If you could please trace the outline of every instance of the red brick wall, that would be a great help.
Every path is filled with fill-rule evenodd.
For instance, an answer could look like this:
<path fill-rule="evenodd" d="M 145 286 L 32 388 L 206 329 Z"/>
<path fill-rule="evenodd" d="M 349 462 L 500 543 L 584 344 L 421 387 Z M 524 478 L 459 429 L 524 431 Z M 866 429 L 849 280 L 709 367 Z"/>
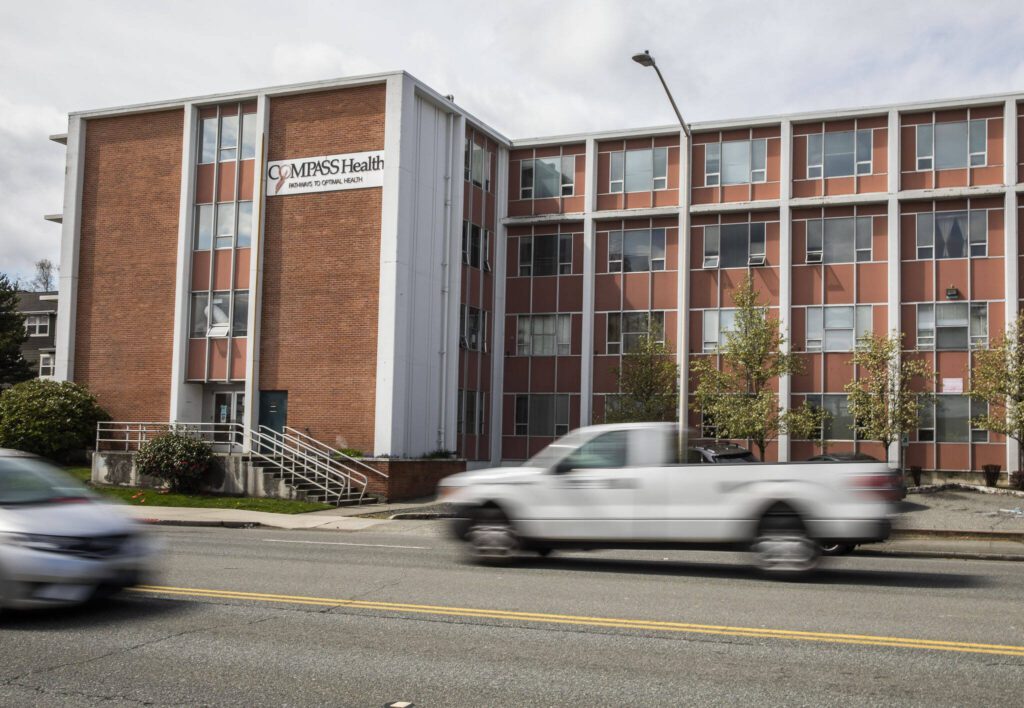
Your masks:
<path fill-rule="evenodd" d="M 87 385 L 116 420 L 167 421 L 169 409 L 183 125 L 183 110 L 87 120 L 76 320 L 74 381 Z"/>
<path fill-rule="evenodd" d="M 288 391 L 288 424 L 303 429 L 328 444 L 343 444 L 369 452 L 373 449 L 382 188 L 271 197 L 266 200 L 260 355 L 260 389 Z M 370 86 L 270 99 L 269 160 L 384 149 L 385 86 Z"/>
<path fill-rule="evenodd" d="M 437 492 L 437 484 L 446 477 L 466 470 L 465 460 L 435 460 L 366 460 L 365 463 L 389 476 L 384 477 L 367 473 L 368 479 L 367 493 L 376 495 L 389 502 L 405 501 L 434 496 Z"/>

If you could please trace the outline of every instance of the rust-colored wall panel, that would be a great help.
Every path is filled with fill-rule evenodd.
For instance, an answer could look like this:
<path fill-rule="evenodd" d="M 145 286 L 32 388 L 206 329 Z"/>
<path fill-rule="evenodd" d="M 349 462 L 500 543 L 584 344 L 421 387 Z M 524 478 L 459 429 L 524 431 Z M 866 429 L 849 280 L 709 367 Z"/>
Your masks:
<path fill-rule="evenodd" d="M 532 278 L 533 291 L 532 300 L 532 311 L 538 313 L 548 313 L 557 311 L 557 286 L 558 280 L 557 276 L 545 276 Z"/>
<path fill-rule="evenodd" d="M 970 259 L 972 291 L 969 299 L 976 300 L 991 300 L 1003 298 L 1004 260 L 996 258 Z"/>
<path fill-rule="evenodd" d="M 651 274 L 653 279 L 652 288 L 652 299 L 651 308 L 657 310 L 674 309 L 677 305 L 677 285 L 678 281 L 676 272 L 655 272 Z"/>
<path fill-rule="evenodd" d="M 826 196 L 854 194 L 855 190 L 855 177 L 851 176 L 847 177 L 833 177 L 824 179 L 824 193 Z"/>
<path fill-rule="evenodd" d="M 250 278 L 249 270 L 250 266 L 251 248 L 239 248 L 236 253 L 235 278 L 235 289 L 248 289 Z"/>
<path fill-rule="evenodd" d="M 246 369 L 247 338 L 244 337 L 240 338 L 233 338 L 231 341 L 231 370 L 230 374 L 231 380 L 238 381 L 244 381 Z"/>
<path fill-rule="evenodd" d="M 214 252 L 213 285 L 213 290 L 223 291 L 231 289 L 231 273 L 232 253 L 232 249 L 219 249 Z"/>
<path fill-rule="evenodd" d="M 274 197 L 266 199 L 260 374 L 261 389 L 288 391 L 289 424 L 309 428 L 311 435 L 331 445 L 341 436 L 349 446 L 365 449 L 373 448 L 377 341 L 381 190 L 376 188 Z M 269 160 L 316 155 L 378 150 L 384 147 L 385 86 L 376 85 L 272 98 L 270 102 Z M 331 342 L 330 356 L 325 356 L 324 341 Z"/>
<path fill-rule="evenodd" d="M 195 200 L 197 204 L 213 203 L 213 199 L 215 164 L 211 163 L 203 164 L 197 166 L 196 179 L 196 196 Z"/>
<path fill-rule="evenodd" d="M 935 261 L 937 296 L 945 297 L 945 290 L 950 287 L 958 288 L 962 299 L 967 297 L 969 293 L 968 286 L 968 259 L 940 259 Z"/>
<path fill-rule="evenodd" d="M 623 302 L 622 306 L 623 310 L 647 310 L 651 308 L 650 292 L 651 282 L 649 273 L 624 273 Z"/>
<path fill-rule="evenodd" d="M 762 303 L 766 302 L 772 305 L 778 305 L 779 299 L 780 286 L 778 269 L 774 268 L 759 267 L 751 269 L 751 278 L 755 289 L 759 294 L 759 299 Z"/>
<path fill-rule="evenodd" d="M 217 202 L 225 202 L 234 201 L 236 192 L 235 177 L 235 162 L 226 162 L 218 164 Z"/>
<path fill-rule="evenodd" d="M 559 357 L 557 367 L 557 380 L 556 391 L 562 393 L 579 393 L 581 381 L 581 362 L 579 357 Z"/>
<path fill-rule="evenodd" d="M 941 470 L 964 470 L 969 468 L 969 445 L 965 444 L 937 443 L 935 447 L 936 449 L 936 461 L 935 468 Z"/>
<path fill-rule="evenodd" d="M 935 173 L 935 188 L 962 187 L 968 185 L 968 169 L 948 169 L 946 170 L 937 170 Z"/>
<path fill-rule="evenodd" d="M 832 352 L 821 355 L 824 360 L 824 392 L 831 393 L 844 393 L 844 386 L 853 379 L 852 354 Z"/>
<path fill-rule="evenodd" d="M 582 310 L 582 302 L 583 280 L 582 276 L 562 276 L 559 278 L 558 295 L 558 310 L 562 312 L 573 312 Z"/>
<path fill-rule="evenodd" d="M 792 283 L 793 290 L 792 301 L 793 305 L 816 305 L 822 303 L 822 266 L 813 265 L 793 266 Z"/>
<path fill-rule="evenodd" d="M 212 380 L 226 380 L 228 375 L 228 339 L 212 339 L 210 342 L 209 355 L 210 359 L 209 364 L 209 375 Z"/>
<path fill-rule="evenodd" d="M 254 185 L 254 160 L 242 160 L 240 164 L 239 189 L 239 201 L 248 201 L 253 199 Z"/>
<path fill-rule="evenodd" d="M 861 303 L 882 303 L 887 301 L 887 263 L 862 263 L 856 265 L 857 271 L 857 291 L 856 302 Z"/>
<path fill-rule="evenodd" d="M 618 391 L 617 383 L 616 368 L 620 366 L 620 357 L 616 356 L 595 356 L 593 360 L 593 389 L 595 393 L 612 393 Z"/>
<path fill-rule="evenodd" d="M 554 391 L 555 385 L 555 357 L 540 357 L 536 356 L 532 358 L 530 369 L 530 392 L 549 392 Z"/>
<path fill-rule="evenodd" d="M 854 264 L 830 264 L 823 266 L 825 283 L 825 304 L 852 304 L 854 300 Z"/>
<path fill-rule="evenodd" d="M 618 274 L 597 274 L 595 277 L 595 309 L 601 311 L 616 311 L 621 308 L 622 276 Z"/>
<path fill-rule="evenodd" d="M 186 376 L 188 380 L 203 380 L 205 377 L 206 365 L 206 339 L 190 339 L 188 342 L 187 367 Z"/>
<path fill-rule="evenodd" d="M 693 270 L 690 274 L 690 308 L 709 308 L 718 306 L 716 270 Z"/>
<path fill-rule="evenodd" d="M 84 154 L 75 339 L 75 363 L 72 380 L 88 386 L 115 420 L 168 420 L 173 336 L 183 124 L 182 109 L 88 120 Z M 130 269 L 131 298 L 126 299 L 124 289 L 111 285 L 124 281 Z"/>
<path fill-rule="evenodd" d="M 906 261 L 901 264 L 901 301 L 906 302 L 924 302 L 933 300 L 932 261 Z"/>
<path fill-rule="evenodd" d="M 208 290 L 210 281 L 210 257 L 211 251 L 196 251 L 192 253 L 191 289 L 194 291 Z"/>
<path fill-rule="evenodd" d="M 530 278 L 511 278 L 507 281 L 506 292 L 506 310 L 511 313 L 523 313 L 530 312 Z"/>
<path fill-rule="evenodd" d="M 803 354 L 798 357 L 802 363 L 802 368 L 801 373 L 795 374 L 792 378 L 792 388 L 793 392 L 803 392 L 810 393 L 821 391 L 820 385 L 823 367 L 823 362 L 822 355 L 818 354 Z"/>

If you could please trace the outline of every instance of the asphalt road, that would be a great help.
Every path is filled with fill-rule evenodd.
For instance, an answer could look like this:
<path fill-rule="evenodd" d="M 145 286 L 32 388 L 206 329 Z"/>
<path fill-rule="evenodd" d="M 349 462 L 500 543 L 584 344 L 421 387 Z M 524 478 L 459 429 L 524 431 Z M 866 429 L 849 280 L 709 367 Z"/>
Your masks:
<path fill-rule="evenodd" d="M 128 593 L 118 599 L 71 611 L 9 615 L 0 620 L 0 705 L 316 705 L 381 706 L 404 700 L 419 706 L 764 705 L 1020 705 L 1024 658 L 1024 565 L 1008 562 L 849 557 L 834 561 L 810 583 L 764 581 L 736 555 L 622 551 L 563 554 L 501 570 L 468 565 L 439 522 L 407 521 L 353 533 L 169 528 L 155 532 L 167 546 L 158 588 Z"/>

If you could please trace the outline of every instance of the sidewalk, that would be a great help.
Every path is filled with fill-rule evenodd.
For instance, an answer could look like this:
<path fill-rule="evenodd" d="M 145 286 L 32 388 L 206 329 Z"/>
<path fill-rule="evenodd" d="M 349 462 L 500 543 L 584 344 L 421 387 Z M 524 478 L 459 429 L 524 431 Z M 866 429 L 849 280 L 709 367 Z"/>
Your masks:
<path fill-rule="evenodd" d="M 324 530 L 359 531 L 387 522 L 386 520 L 358 518 L 328 511 L 302 514 L 286 514 L 228 509 L 124 506 L 125 510 L 139 521 L 152 524 L 185 526 L 243 528 L 258 526 L 294 530 Z"/>

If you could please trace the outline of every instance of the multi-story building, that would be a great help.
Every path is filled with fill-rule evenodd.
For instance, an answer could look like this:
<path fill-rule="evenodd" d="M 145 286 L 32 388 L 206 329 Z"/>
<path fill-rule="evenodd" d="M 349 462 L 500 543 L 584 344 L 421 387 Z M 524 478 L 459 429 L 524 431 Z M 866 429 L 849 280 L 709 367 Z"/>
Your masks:
<path fill-rule="evenodd" d="M 1013 442 L 971 427 L 967 391 L 972 349 L 983 346 L 1016 316 L 1020 295 L 1019 205 L 1024 93 L 693 124 L 691 142 L 678 126 L 510 140 L 407 74 L 395 73 L 70 114 L 65 197 L 57 376 L 87 383 L 117 419 L 226 420 L 302 427 L 321 441 L 401 456 L 451 448 L 478 464 L 525 459 L 564 431 L 602 419 L 607 397 L 618 392 L 615 371 L 638 336 L 656 326 L 685 372 L 692 357 L 711 356 L 732 322 L 732 291 L 750 275 L 804 363 L 804 373 L 778 381 L 783 406 L 810 400 L 831 412 L 830 449 L 881 452 L 876 443 L 854 441 L 843 388 L 853 375 L 850 358 L 858 334 L 902 332 L 906 354 L 925 357 L 938 371 L 939 396 L 909 442 L 908 463 L 964 472 L 993 461 L 1015 469 Z M 805 459 L 815 444 L 781 437 L 767 451 L 773 459 Z M 683 407 L 690 383 L 683 375 Z"/>
<path fill-rule="evenodd" d="M 58 296 L 57 292 L 18 291 L 18 310 L 25 318 L 25 326 L 28 337 L 21 347 L 22 356 L 40 378 L 53 378 L 55 371 L 56 332 Z"/>

